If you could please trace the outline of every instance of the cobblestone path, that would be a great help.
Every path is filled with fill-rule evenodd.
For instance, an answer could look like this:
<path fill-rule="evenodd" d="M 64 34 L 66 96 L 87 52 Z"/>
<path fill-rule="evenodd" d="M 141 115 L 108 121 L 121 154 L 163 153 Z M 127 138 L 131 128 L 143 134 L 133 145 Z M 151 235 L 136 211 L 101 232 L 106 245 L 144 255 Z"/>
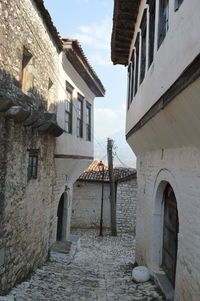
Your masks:
<path fill-rule="evenodd" d="M 11 301 L 78 301 L 115 301 L 161 301 L 162 297 L 158 295 L 155 285 L 151 282 L 147 282 L 143 284 L 137 284 L 131 281 L 131 272 L 133 267 L 134 257 L 134 242 L 133 237 L 129 235 L 125 235 L 117 237 L 109 237 L 108 235 L 101 238 L 96 235 L 94 231 L 81 232 L 77 233 L 81 236 L 81 247 L 69 265 L 61 255 L 55 260 L 47 262 L 43 267 L 37 270 L 30 280 L 19 285 L 11 291 L 10 295 L 6 297 L 0 297 L 0 300 Z"/>

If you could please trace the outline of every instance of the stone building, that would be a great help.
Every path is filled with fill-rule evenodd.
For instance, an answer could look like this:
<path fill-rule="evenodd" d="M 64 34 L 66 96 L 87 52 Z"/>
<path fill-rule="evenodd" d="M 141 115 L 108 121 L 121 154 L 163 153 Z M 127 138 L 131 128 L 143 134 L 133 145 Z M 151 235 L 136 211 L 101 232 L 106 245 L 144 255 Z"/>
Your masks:
<path fill-rule="evenodd" d="M 112 39 L 112 61 L 116 64 L 128 65 L 128 89 L 126 135 L 127 140 L 137 157 L 138 192 L 137 207 L 136 246 L 136 259 L 139 264 L 147 265 L 167 296 L 167 300 L 186 301 L 198 301 L 200 289 L 200 245 L 199 234 L 200 224 L 199 197 L 200 193 L 199 170 L 200 151 L 199 136 L 200 122 L 199 118 L 200 110 L 199 98 L 200 84 L 200 48 L 199 31 L 200 21 L 199 16 L 200 4 L 198 0 L 191 1 L 187 0 L 140 0 L 133 1 L 115 0 Z"/>
<path fill-rule="evenodd" d="M 92 164 L 87 168 L 74 184 L 74 192 L 72 208 L 72 215 L 71 228 L 99 228 L 100 223 L 102 188 L 102 180 L 103 180 L 103 228 L 110 228 L 111 219 L 110 202 L 110 185 L 107 165 L 105 168 L 104 177 L 102 178 L 102 171 L 99 171 L 97 166 L 99 162 L 98 160 L 94 160 Z M 137 183 L 136 173 L 135 169 L 130 168 L 122 168 L 114 168 L 114 172 L 116 183 L 116 214 L 117 230 L 118 234 L 123 233 L 135 233 L 135 217 L 136 205 Z"/>
<path fill-rule="evenodd" d="M 60 97 L 60 75 L 61 71 L 60 60 L 63 50 L 63 43 L 58 34 L 44 5 L 42 0 L 0 0 L 0 14 L 1 18 L 0 27 L 1 36 L 0 53 L 0 179 L 0 294 L 5 293 L 15 284 L 23 279 L 47 259 L 49 248 L 56 238 L 54 234 L 58 225 L 54 223 L 57 213 L 54 209 L 55 203 L 58 208 L 59 199 L 55 200 L 58 182 L 58 174 L 56 158 L 59 141 L 55 138 L 63 135 L 67 139 L 65 127 L 61 121 L 65 116 L 64 110 L 62 119 L 58 113 L 60 101 L 65 99 Z M 91 149 L 84 155 L 92 158 Z M 72 163 L 69 170 L 73 172 L 74 165 Z M 61 148 L 59 154 L 66 154 Z M 68 180 L 65 175 L 66 186 Z"/>

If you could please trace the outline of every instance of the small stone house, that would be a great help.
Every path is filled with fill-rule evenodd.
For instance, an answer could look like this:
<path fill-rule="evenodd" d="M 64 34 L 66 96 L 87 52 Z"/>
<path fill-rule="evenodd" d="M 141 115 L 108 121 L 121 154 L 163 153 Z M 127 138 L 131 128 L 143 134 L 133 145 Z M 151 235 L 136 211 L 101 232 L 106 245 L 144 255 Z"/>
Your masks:
<path fill-rule="evenodd" d="M 98 229 L 100 224 L 102 189 L 102 180 L 103 182 L 103 228 L 110 228 L 111 217 L 110 204 L 110 185 L 107 165 L 105 167 L 104 176 L 102 179 L 102 171 L 99 171 L 97 166 L 99 162 L 98 160 L 94 160 L 92 164 L 87 168 L 74 184 L 74 193 L 72 209 L 72 213 L 71 228 L 94 228 Z M 114 172 L 116 187 L 116 210 L 117 232 L 120 233 L 135 233 L 135 227 L 136 196 L 137 192 L 137 178 L 135 169 L 118 167 L 114 168 Z"/>
<path fill-rule="evenodd" d="M 88 81 L 79 75 L 79 67 L 83 72 L 90 67 L 85 57 L 79 66 L 74 58 L 74 63 L 66 58 L 68 50 L 64 50 L 63 42 L 60 38 L 48 12 L 45 8 L 42 0 L 5 0 L 0 2 L 0 13 L 1 17 L 0 28 L 1 35 L 0 54 L 0 294 L 4 294 L 17 283 L 21 281 L 40 265 L 47 260 L 50 247 L 57 238 L 62 239 L 67 239 L 67 224 L 60 227 L 64 214 L 59 205 L 60 199 L 64 199 L 72 184 L 93 158 L 92 148 L 93 142 L 93 123 L 92 102 L 95 96 L 103 96 L 105 90 L 91 67 L 87 75 Z M 73 101 L 80 92 L 83 108 L 80 115 L 79 127 L 82 128 L 83 134 L 78 141 L 75 126 L 72 131 L 68 133 L 70 99 L 67 94 L 72 85 L 75 92 Z M 79 49 L 69 50 L 71 58 L 78 56 L 78 61 L 83 55 Z M 61 75 L 61 58 L 68 60 L 64 72 L 68 74 Z M 67 172 L 59 172 L 59 167 L 64 164 Z M 65 109 L 60 108 L 60 102 L 66 102 Z M 73 115 L 74 121 L 78 128 L 78 118 Z M 91 104 L 90 111 L 86 106 L 86 100 Z M 76 142 L 81 148 L 76 154 Z M 71 149 L 65 149 L 66 144 L 71 144 Z M 61 86 L 65 86 L 62 90 L 65 96 L 61 96 Z M 79 106 L 73 102 L 74 110 Z M 93 84 L 99 87 L 95 91 Z M 87 135 L 90 139 L 86 140 L 86 127 Z M 57 217 L 59 211 L 61 215 Z"/>
<path fill-rule="evenodd" d="M 199 199 L 200 193 L 200 171 L 199 167 L 200 155 L 200 142 L 199 138 L 200 120 L 200 41 L 199 36 L 200 20 L 199 16 L 200 6 L 200 0 L 114 0 L 114 8 L 111 55 L 113 63 L 128 66 L 128 91 L 126 121 L 126 139 L 137 157 L 138 194 L 137 201 L 136 250 L 136 259 L 138 264 L 148 266 L 152 274 L 160 285 L 168 300 L 183 301 L 198 301 L 200 289 L 200 213 Z"/>

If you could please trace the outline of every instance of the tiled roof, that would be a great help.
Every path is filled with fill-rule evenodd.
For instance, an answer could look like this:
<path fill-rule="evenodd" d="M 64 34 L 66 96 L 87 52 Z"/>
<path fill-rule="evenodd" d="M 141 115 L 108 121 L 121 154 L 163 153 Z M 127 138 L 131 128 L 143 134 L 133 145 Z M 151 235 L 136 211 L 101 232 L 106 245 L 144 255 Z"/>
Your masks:
<path fill-rule="evenodd" d="M 75 69 L 78 70 L 79 74 L 84 80 L 88 86 L 97 97 L 103 97 L 105 94 L 105 89 L 102 83 L 98 77 L 96 73 L 90 64 L 78 40 L 66 38 L 62 38 L 63 48 L 65 52 L 66 56 Z"/>
<path fill-rule="evenodd" d="M 91 164 L 83 173 L 79 178 L 78 180 L 85 181 L 102 181 L 102 178 L 103 174 L 101 170 L 100 172 L 98 166 L 99 160 L 94 160 Z M 114 176 L 116 181 L 123 180 L 123 179 L 132 178 L 136 177 L 136 169 L 132 168 L 116 167 L 114 169 Z M 104 182 L 109 182 L 109 176 L 108 167 L 106 164 L 104 167 L 104 178 L 103 176 Z"/>

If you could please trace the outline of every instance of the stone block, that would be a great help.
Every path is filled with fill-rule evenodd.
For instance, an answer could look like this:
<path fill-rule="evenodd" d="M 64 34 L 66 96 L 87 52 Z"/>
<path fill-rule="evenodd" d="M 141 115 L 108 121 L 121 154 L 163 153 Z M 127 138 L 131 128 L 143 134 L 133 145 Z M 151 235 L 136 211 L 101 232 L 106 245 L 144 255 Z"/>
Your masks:
<path fill-rule="evenodd" d="M 5 248 L 1 248 L 0 251 L 0 266 L 4 265 L 5 259 Z"/>
<path fill-rule="evenodd" d="M 8 98 L 3 96 L 4 95 L 0 95 L 0 112 L 4 112 L 8 110 L 13 104 L 12 100 Z"/>
<path fill-rule="evenodd" d="M 32 112 L 31 114 L 23 123 L 24 126 L 30 126 L 36 122 L 38 120 L 39 116 L 38 112 L 36 111 Z"/>
<path fill-rule="evenodd" d="M 13 106 L 7 110 L 5 114 L 6 118 L 14 119 L 16 122 L 20 122 L 25 120 L 30 114 L 31 113 L 25 110 L 20 106 Z"/>

